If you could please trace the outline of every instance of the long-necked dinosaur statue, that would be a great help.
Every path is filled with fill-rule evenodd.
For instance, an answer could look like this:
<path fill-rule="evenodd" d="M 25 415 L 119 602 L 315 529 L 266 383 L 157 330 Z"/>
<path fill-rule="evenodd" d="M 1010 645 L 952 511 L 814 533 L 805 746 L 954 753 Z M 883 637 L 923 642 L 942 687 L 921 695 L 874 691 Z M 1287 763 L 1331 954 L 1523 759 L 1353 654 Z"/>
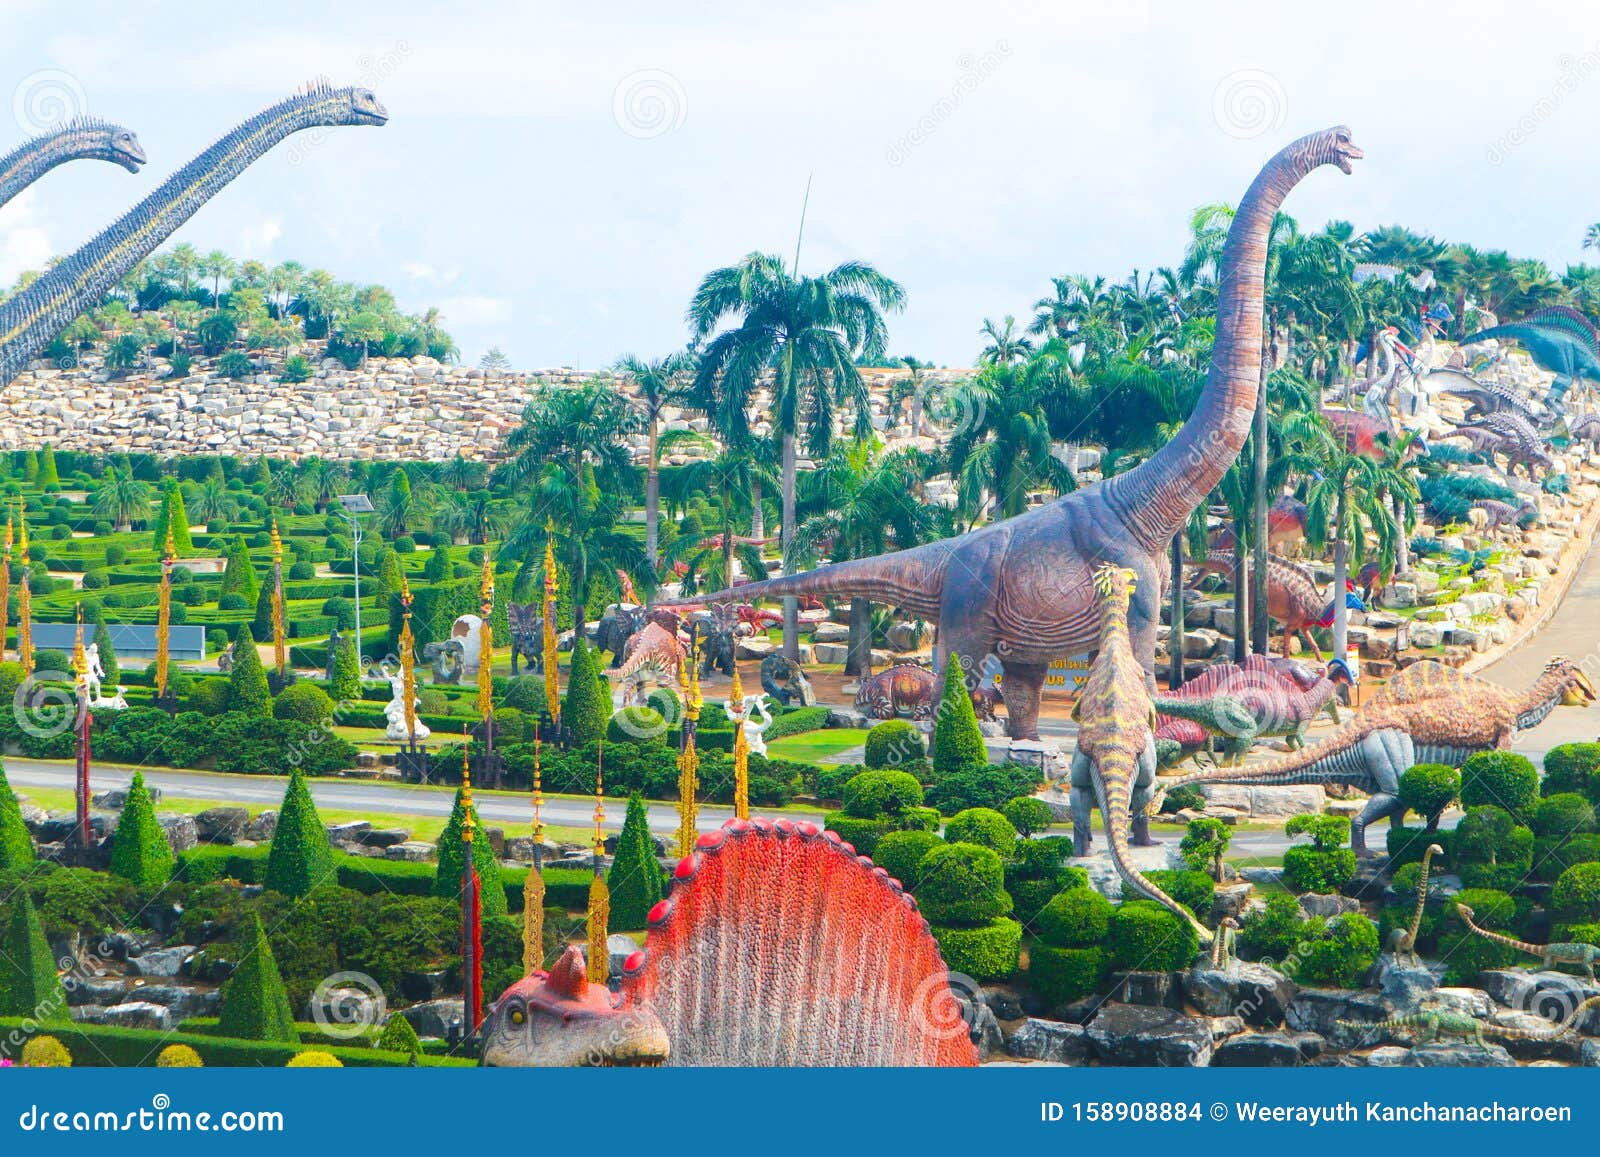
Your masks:
<path fill-rule="evenodd" d="M 334 88 L 320 82 L 248 119 L 197 156 L 115 223 L 22 291 L 0 304 L 0 387 L 6 386 L 75 316 L 96 305 L 128 270 L 148 255 L 213 196 L 271 148 L 295 132 L 316 127 L 385 124 L 388 115 L 374 94 L 362 87 Z"/>
<path fill-rule="evenodd" d="M 1150 846 L 1147 809 L 1156 777 L 1155 708 L 1146 684 L 1145 673 L 1130 644 L 1129 609 L 1137 580 L 1131 569 L 1109 564 L 1098 568 L 1094 580 L 1099 597 L 1100 629 L 1096 657 L 1072 714 L 1079 725 L 1069 778 L 1075 856 L 1087 855 L 1092 844 L 1091 821 L 1094 803 L 1100 807 L 1112 861 L 1119 876 L 1129 885 L 1192 924 L 1202 941 L 1210 944 L 1213 933 L 1133 865 L 1130 849 L 1130 826 L 1134 843 Z"/>
<path fill-rule="evenodd" d="M 1443 854 L 1443 847 L 1436 843 L 1430 843 L 1422 857 L 1417 888 L 1417 897 L 1410 926 L 1396 928 L 1391 932 L 1388 945 L 1392 957 L 1398 964 L 1403 956 L 1412 965 L 1421 964 L 1415 948 L 1427 902 L 1431 864 L 1434 857 Z"/>
<path fill-rule="evenodd" d="M 48 132 L 28 140 L 0 158 L 0 207 L 5 205 L 53 168 L 72 160 L 93 159 L 116 163 L 131 173 L 137 173 L 147 158 L 134 133 L 122 126 L 90 118 L 75 118 Z"/>
<path fill-rule="evenodd" d="M 1363 812 L 1352 820 L 1352 847 L 1361 855 L 1371 854 L 1365 846 L 1365 827 L 1385 816 L 1398 820 L 1405 810 L 1398 798 L 1399 776 L 1417 763 L 1442 763 L 1458 767 L 1475 752 L 1509 747 L 1518 732 L 1537 726 L 1559 703 L 1585 707 L 1596 700 L 1595 687 L 1571 659 L 1554 656 L 1530 688 L 1520 694 L 1432 661 L 1414 664 L 1386 684 L 1352 720 L 1315 745 L 1254 766 L 1216 769 L 1163 778 L 1157 786 L 1161 794 L 1179 787 L 1201 784 L 1283 785 L 1309 783 L 1345 783 L 1371 793 Z"/>
<path fill-rule="evenodd" d="M 946 540 L 866 559 L 845 561 L 696 598 L 698 602 L 783 596 L 858 597 L 897 607 L 938 625 L 935 668 L 942 673 L 952 652 L 976 672 L 990 655 L 1000 659 L 1010 736 L 1036 740 L 1040 692 L 1051 660 L 1093 650 L 1098 632 L 1092 574 L 1105 563 L 1134 569 L 1140 580 L 1128 623 L 1134 650 L 1152 678 L 1161 586 L 1170 541 L 1234 462 L 1249 432 L 1260 383 L 1265 265 L 1269 230 L 1286 195 L 1305 175 L 1326 164 L 1348 171 L 1361 154 L 1344 126 L 1301 138 L 1274 155 L 1247 190 L 1230 227 L 1221 263 L 1215 342 L 1207 383 L 1191 416 L 1173 440 L 1139 466 L 1025 513 Z"/>
<path fill-rule="evenodd" d="M 1559 964 L 1567 964 L 1582 968 L 1591 982 L 1596 981 L 1595 964 L 1600 958 L 1600 947 L 1584 942 L 1555 942 L 1541 945 L 1522 941 L 1482 927 L 1475 923 L 1473 908 L 1458 903 L 1456 907 L 1463 921 L 1472 932 L 1489 941 L 1505 945 L 1539 958 L 1544 969 Z"/>

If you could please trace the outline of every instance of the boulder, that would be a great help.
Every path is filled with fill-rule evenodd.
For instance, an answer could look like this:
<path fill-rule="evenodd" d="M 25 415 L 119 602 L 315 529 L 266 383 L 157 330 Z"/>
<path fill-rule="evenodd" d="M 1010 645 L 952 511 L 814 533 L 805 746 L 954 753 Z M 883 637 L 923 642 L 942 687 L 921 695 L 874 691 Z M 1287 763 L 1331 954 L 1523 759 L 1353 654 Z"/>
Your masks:
<path fill-rule="evenodd" d="M 1206 1020 L 1185 1015 L 1172 1009 L 1110 1002 L 1104 1005 L 1087 1027 L 1086 1033 L 1097 1058 L 1112 1064 L 1127 1066 L 1203 1067 L 1209 1065 L 1214 1044 L 1211 1028 Z"/>
<path fill-rule="evenodd" d="M 62 978 L 69 1006 L 94 1005 L 109 1007 L 122 1003 L 129 989 L 129 982 L 119 977 L 86 977 L 79 980 L 71 974 Z"/>
<path fill-rule="evenodd" d="M 1182 1010 L 1183 1006 L 1182 972 L 1123 971 L 1113 974 L 1108 999 L 1136 1005 L 1161 1006 Z"/>
<path fill-rule="evenodd" d="M 1300 908 L 1309 916 L 1319 916 L 1329 919 L 1348 913 L 1361 911 L 1361 907 L 1358 901 L 1341 895 L 1331 894 L 1305 893 L 1299 897 Z"/>
<path fill-rule="evenodd" d="M 1211 1062 L 1212 1067 L 1297 1067 L 1322 1053 L 1326 1042 L 1318 1034 L 1301 1032 L 1247 1032 L 1229 1037 L 1215 1049 Z"/>
<path fill-rule="evenodd" d="M 178 1019 L 171 1008 L 145 1001 L 133 1001 L 105 1008 L 94 1023 L 126 1028 L 151 1029 L 170 1032 L 176 1025 Z"/>
<path fill-rule="evenodd" d="M 1083 1064 L 1092 1056 L 1092 1046 L 1086 1029 L 1081 1025 L 1037 1018 L 1029 1018 L 1004 1038 L 1005 1051 L 1011 1056 L 1033 1060 L 1070 1064 Z"/>
<path fill-rule="evenodd" d="M 443 998 L 413 1005 L 399 1011 L 411 1024 L 420 1037 L 447 1038 L 451 1024 L 460 1026 L 464 1019 L 464 1002 L 459 998 Z"/>
<path fill-rule="evenodd" d="M 1423 1001 L 1438 991 L 1438 978 L 1427 967 L 1396 963 L 1391 956 L 1385 953 L 1374 967 L 1378 974 L 1378 985 L 1387 1001 L 1398 1010 L 1409 1010 L 1417 1008 Z"/>
<path fill-rule="evenodd" d="M 1196 968 L 1182 974 L 1184 991 L 1195 1008 L 1210 1016 L 1235 1015 L 1252 1025 L 1267 1027 L 1281 1025 L 1300 988 L 1288 977 L 1267 965 L 1253 962 L 1234 961 L 1226 969 Z"/>
<path fill-rule="evenodd" d="M 813 652 L 816 664 L 843 664 L 848 656 L 848 648 L 844 644 L 834 643 L 820 643 L 814 645 Z"/>
<path fill-rule="evenodd" d="M 142 1002 L 159 1005 L 169 1009 L 176 1020 L 181 1021 L 193 1017 L 216 1016 L 220 1008 L 220 992 L 213 989 L 203 989 L 182 985 L 147 985 L 133 989 L 129 995 Z"/>
<path fill-rule="evenodd" d="M 168 813 L 161 813 L 156 817 L 174 852 L 179 853 L 193 849 L 199 842 L 196 822 L 192 816 L 186 814 Z"/>
<path fill-rule="evenodd" d="M 1345 1048 L 1356 1047 L 1362 1038 L 1362 1030 L 1341 1028 L 1339 1021 L 1374 1023 L 1388 1018 L 1392 1011 L 1379 995 L 1357 990 L 1304 988 L 1300 990 L 1289 1005 L 1285 1019 L 1287 1027 L 1299 1031 L 1316 1033 L 1327 1039 L 1334 1047 Z"/>
<path fill-rule="evenodd" d="M 125 807 L 128 794 L 128 788 L 115 788 L 91 794 L 91 805 L 96 809 L 119 812 Z M 162 797 L 161 788 L 147 785 L 147 790 L 153 804 L 160 804 Z"/>
<path fill-rule="evenodd" d="M 1215 888 L 1212 915 L 1217 920 L 1229 916 L 1237 917 L 1243 912 L 1253 887 L 1248 883 L 1221 884 Z"/>
<path fill-rule="evenodd" d="M 1480 1046 L 1475 1043 L 1434 1043 L 1419 1045 L 1408 1050 L 1403 1067 L 1429 1067 L 1452 1068 L 1477 1067 L 1515 1067 L 1516 1062 L 1505 1048 L 1498 1044 Z"/>
<path fill-rule="evenodd" d="M 410 838 L 410 832 L 400 829 L 373 829 L 360 834 L 357 840 L 359 846 L 368 848 L 383 849 L 405 842 Z"/>
<path fill-rule="evenodd" d="M 424 863 L 434 859 L 434 845 L 422 842 L 406 841 L 384 849 L 384 859 L 403 862 Z"/>
<path fill-rule="evenodd" d="M 813 631 L 812 640 L 814 644 L 835 643 L 844 643 L 848 641 L 849 635 L 848 625 L 827 621 L 817 623 Z"/>
<path fill-rule="evenodd" d="M 365 835 L 372 830 L 371 822 L 362 820 L 326 826 L 329 841 L 336 845 L 352 845 L 362 843 Z"/>
<path fill-rule="evenodd" d="M 258 814 L 248 822 L 244 830 L 243 834 L 246 839 L 259 843 L 270 842 L 275 834 L 278 818 L 278 813 L 274 810 L 266 810 Z"/>
<path fill-rule="evenodd" d="M 170 978 L 178 976 L 183 966 L 196 952 L 196 947 L 190 944 L 162 949 L 152 949 L 129 958 L 128 963 L 131 972 L 136 976 Z"/>
<path fill-rule="evenodd" d="M 250 822 L 249 810 L 243 807 L 223 806 L 200 811 L 194 818 L 198 838 L 204 842 L 230 845 L 242 838 Z"/>
<path fill-rule="evenodd" d="M 1326 800 L 1326 793 L 1319 784 L 1249 788 L 1251 814 L 1255 817 L 1285 818 L 1301 814 L 1321 814 Z"/>
<path fill-rule="evenodd" d="M 1513 969 L 1498 969 L 1481 972 L 1477 980 L 1485 994 L 1494 1002 L 1511 1010 L 1538 1015 L 1547 1021 L 1563 1019 L 1585 1000 L 1600 995 L 1600 986 L 1581 977 L 1549 970 L 1536 972 Z M 1600 1036 L 1600 1009 L 1590 1009 L 1578 1025 L 1579 1031 Z"/>
<path fill-rule="evenodd" d="M 1590 1039 L 1583 1041 L 1581 1049 L 1581 1066 L 1586 1067 L 1600 1068 L 1600 1039 Z"/>

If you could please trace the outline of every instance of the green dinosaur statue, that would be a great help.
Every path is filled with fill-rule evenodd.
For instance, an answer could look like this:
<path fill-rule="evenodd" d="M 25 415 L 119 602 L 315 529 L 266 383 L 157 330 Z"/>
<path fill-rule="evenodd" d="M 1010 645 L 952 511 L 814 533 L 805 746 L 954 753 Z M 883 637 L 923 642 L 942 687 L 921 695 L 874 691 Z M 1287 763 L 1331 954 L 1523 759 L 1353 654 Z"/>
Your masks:
<path fill-rule="evenodd" d="M 1428 885 L 1432 858 L 1443 853 L 1443 848 L 1437 844 L 1430 844 L 1424 853 L 1421 862 L 1416 903 L 1412 921 L 1408 928 L 1396 928 L 1391 932 L 1388 947 L 1397 964 L 1402 956 L 1406 956 L 1413 965 L 1420 964 L 1415 947 L 1428 896 Z"/>
<path fill-rule="evenodd" d="M 1571 1035 L 1579 1018 L 1588 1008 L 1600 1006 L 1600 995 L 1583 1001 L 1561 1022 L 1550 1025 L 1547 1029 L 1519 1028 L 1486 1022 L 1464 1013 L 1442 1009 L 1426 1009 L 1376 1022 L 1338 1021 L 1339 1027 L 1364 1032 L 1402 1032 L 1414 1037 L 1418 1043 L 1430 1043 L 1445 1035 L 1470 1039 L 1481 1047 L 1487 1047 L 1486 1036 L 1519 1040 L 1552 1040 Z"/>
<path fill-rule="evenodd" d="M 1540 958 L 1544 968 L 1565 964 L 1581 967 L 1591 982 L 1596 980 L 1595 964 L 1600 955 L 1600 948 L 1584 942 L 1558 942 L 1540 945 L 1522 941 L 1481 927 L 1474 922 L 1475 911 L 1467 905 L 1458 903 L 1457 910 L 1463 921 L 1471 931 L 1488 940 L 1515 948 L 1523 952 Z"/>

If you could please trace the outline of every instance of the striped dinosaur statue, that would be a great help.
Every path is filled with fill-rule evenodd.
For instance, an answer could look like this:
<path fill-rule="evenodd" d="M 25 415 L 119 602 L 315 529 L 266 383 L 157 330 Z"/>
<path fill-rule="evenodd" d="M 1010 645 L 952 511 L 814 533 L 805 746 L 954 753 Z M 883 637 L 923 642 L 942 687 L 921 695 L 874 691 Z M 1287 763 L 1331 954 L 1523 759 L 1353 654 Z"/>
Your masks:
<path fill-rule="evenodd" d="M 1490 941 L 1508 946 L 1541 959 L 1542 967 L 1549 968 L 1560 963 L 1581 967 L 1590 981 L 1596 981 L 1595 965 L 1600 949 L 1591 944 L 1580 942 L 1555 942 L 1543 945 L 1526 942 L 1483 928 L 1474 922 L 1475 911 L 1466 905 L 1458 903 L 1456 907 L 1463 921 L 1472 932 Z"/>
<path fill-rule="evenodd" d="M 137 173 L 147 158 L 135 135 L 125 127 L 91 118 L 81 117 L 72 119 L 46 133 L 30 139 L 0 158 L 0 206 L 7 204 L 52 169 L 69 161 L 84 159 L 102 160 L 117 164 L 131 173 Z"/>
<path fill-rule="evenodd" d="M 1144 667 L 1136 658 L 1129 639 L 1128 612 L 1137 576 L 1129 569 L 1107 564 L 1096 572 L 1094 581 L 1099 594 L 1101 626 L 1097 654 L 1072 715 L 1079 725 L 1070 774 L 1070 796 L 1073 819 L 1074 855 L 1087 856 L 1092 843 L 1091 810 L 1096 801 L 1103 816 L 1112 861 L 1119 876 L 1134 889 L 1170 910 L 1195 928 L 1202 942 L 1211 943 L 1212 933 L 1188 910 L 1146 878 L 1131 861 L 1129 827 L 1132 820 L 1133 842 L 1151 846 L 1146 810 L 1156 775 L 1154 733 L 1155 712 L 1146 686 Z"/>
<path fill-rule="evenodd" d="M 1334 604 L 1332 596 L 1324 596 L 1318 589 L 1307 570 L 1299 564 L 1277 556 L 1269 556 L 1267 578 L 1269 617 L 1283 624 L 1284 636 L 1283 653 L 1288 656 L 1290 636 L 1297 635 L 1319 660 L 1323 657 L 1310 631 L 1311 627 L 1330 627 L 1334 620 Z M 1196 566 L 1200 574 L 1213 573 L 1232 578 L 1235 560 L 1230 552 L 1214 551 Z M 1366 605 L 1353 591 L 1346 589 L 1346 606 L 1351 610 L 1366 611 Z M 1243 580 L 1248 588 L 1253 573 L 1247 563 Z"/>
<path fill-rule="evenodd" d="M 1355 717 L 1321 742 L 1288 755 L 1244 768 L 1222 768 L 1163 778 L 1156 788 L 1157 798 L 1178 787 L 1210 783 L 1266 786 L 1311 783 L 1347 783 L 1371 794 L 1365 809 L 1352 820 L 1352 847 L 1361 855 L 1371 855 L 1365 844 L 1365 828 L 1382 817 L 1398 820 L 1406 810 L 1397 797 L 1399 776 L 1419 762 L 1442 763 L 1458 767 L 1477 751 L 1507 748 L 1518 733 L 1536 726 L 1559 704 L 1586 706 L 1596 700 L 1595 687 L 1571 659 L 1554 656 L 1529 689 L 1519 694 L 1435 662 L 1416 663 L 1388 682 Z"/>
<path fill-rule="evenodd" d="M 1391 932 L 1388 946 L 1392 957 L 1398 962 L 1402 956 L 1406 956 L 1412 965 L 1420 965 L 1420 959 L 1416 952 L 1415 947 L 1428 896 L 1428 888 L 1431 865 L 1434 856 L 1443 854 L 1443 848 L 1435 843 L 1429 845 L 1422 857 L 1418 886 L 1417 899 L 1411 923 L 1408 928 L 1396 928 Z"/>
<path fill-rule="evenodd" d="M 366 88 L 335 88 L 318 83 L 248 119 L 193 159 L 120 219 L 23 290 L 0 303 L 0 389 L 9 384 L 65 326 L 86 309 L 96 306 L 125 273 L 148 255 L 213 196 L 280 141 L 301 130 L 344 125 L 383 125 L 388 115 L 375 96 Z"/>
<path fill-rule="evenodd" d="M 1574 1034 L 1577 1021 L 1589 1008 L 1600 1006 L 1600 995 L 1584 1000 L 1562 1021 L 1540 1029 L 1515 1027 L 1486 1022 L 1464 1013 L 1444 1009 L 1430 1008 L 1376 1022 L 1366 1022 L 1342 1020 L 1335 1022 L 1342 1028 L 1362 1032 L 1402 1032 L 1414 1037 L 1418 1043 L 1430 1043 L 1445 1035 L 1470 1039 L 1481 1047 L 1487 1047 L 1487 1035 L 1503 1039 L 1532 1040 L 1554 1040 Z"/>
<path fill-rule="evenodd" d="M 1153 697 L 1158 717 L 1158 735 L 1167 717 L 1192 718 L 1205 727 L 1209 735 L 1221 739 L 1229 762 L 1236 765 L 1258 738 L 1283 736 L 1291 748 L 1303 747 L 1303 737 L 1312 720 L 1326 709 L 1336 724 L 1340 721 L 1334 681 L 1298 660 L 1249 655 L 1243 664 L 1216 663 L 1176 690 Z M 1193 715 L 1183 713 L 1191 705 L 1211 708 Z"/>

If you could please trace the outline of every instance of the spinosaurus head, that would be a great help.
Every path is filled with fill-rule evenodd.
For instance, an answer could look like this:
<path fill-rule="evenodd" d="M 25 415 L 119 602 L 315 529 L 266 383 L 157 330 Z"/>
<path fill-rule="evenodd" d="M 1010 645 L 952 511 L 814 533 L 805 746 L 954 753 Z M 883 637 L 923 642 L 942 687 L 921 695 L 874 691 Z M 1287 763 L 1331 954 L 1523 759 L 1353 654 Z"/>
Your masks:
<path fill-rule="evenodd" d="M 492 1007 L 483 1027 L 481 1064 L 491 1067 L 656 1067 L 666 1062 L 671 1044 L 658 1018 L 646 1009 L 623 1006 L 604 985 L 588 982 L 583 952 L 571 945 L 548 973 L 536 972 L 511 986 Z"/>
<path fill-rule="evenodd" d="M 1587 707 L 1597 700 L 1597 692 L 1593 683 L 1577 664 L 1565 656 L 1558 655 L 1553 657 L 1546 663 L 1545 674 L 1559 678 L 1563 686 L 1560 702 L 1563 706 Z"/>

